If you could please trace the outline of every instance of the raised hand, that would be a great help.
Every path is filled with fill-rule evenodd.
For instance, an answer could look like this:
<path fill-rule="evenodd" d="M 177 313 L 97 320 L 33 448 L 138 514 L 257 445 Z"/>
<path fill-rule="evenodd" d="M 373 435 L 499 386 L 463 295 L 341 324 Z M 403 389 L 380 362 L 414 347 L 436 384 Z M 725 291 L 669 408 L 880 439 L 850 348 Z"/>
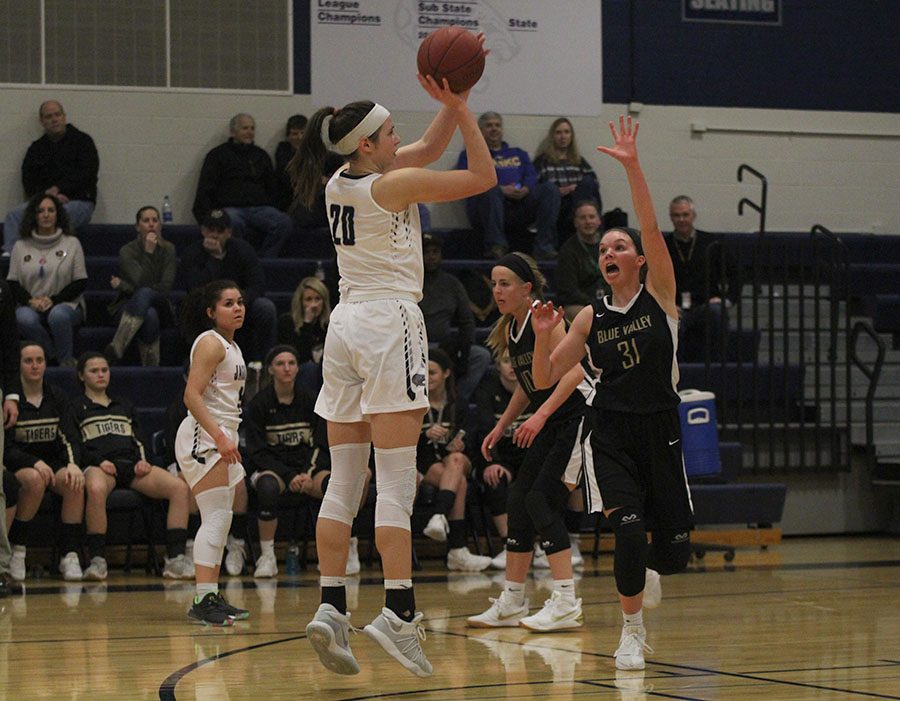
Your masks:
<path fill-rule="evenodd" d="M 536 335 L 549 332 L 559 324 L 564 318 L 564 309 L 561 307 L 555 308 L 552 302 L 542 303 L 536 300 L 532 307 L 531 321 L 532 327 Z"/>
<path fill-rule="evenodd" d="M 608 123 L 615 143 L 614 148 L 599 146 L 597 150 L 614 158 L 624 165 L 637 161 L 636 137 L 639 129 L 639 122 L 633 122 L 631 116 L 619 115 L 619 129 L 617 130 L 612 120 Z"/>

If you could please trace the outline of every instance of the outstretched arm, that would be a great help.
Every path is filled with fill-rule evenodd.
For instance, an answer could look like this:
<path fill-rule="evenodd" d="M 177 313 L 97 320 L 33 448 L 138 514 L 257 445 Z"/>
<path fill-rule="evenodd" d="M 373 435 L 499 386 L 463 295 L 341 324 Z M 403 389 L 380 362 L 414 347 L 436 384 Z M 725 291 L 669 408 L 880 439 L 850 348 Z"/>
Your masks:
<path fill-rule="evenodd" d="M 675 301 L 676 284 L 672 261 L 657 221 L 653 204 L 649 189 L 638 159 L 636 140 L 639 126 L 630 116 L 626 118 L 620 114 L 618 131 L 611 120 L 609 126 L 615 143 L 613 147 L 598 147 L 597 150 L 610 156 L 620 162 L 625 169 L 641 233 L 641 241 L 648 268 L 646 284 L 649 291 L 668 315 L 677 318 L 678 313 Z"/>

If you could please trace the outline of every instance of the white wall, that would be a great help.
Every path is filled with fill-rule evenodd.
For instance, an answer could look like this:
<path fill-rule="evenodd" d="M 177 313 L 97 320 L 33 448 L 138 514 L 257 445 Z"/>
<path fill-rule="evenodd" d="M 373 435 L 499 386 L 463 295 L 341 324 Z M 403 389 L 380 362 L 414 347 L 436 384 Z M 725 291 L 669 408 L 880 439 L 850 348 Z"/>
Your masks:
<path fill-rule="evenodd" d="M 810 112 L 775 110 L 644 106 L 640 113 L 642 158 L 663 228 L 668 227 L 667 201 L 677 194 L 689 194 L 697 202 L 699 227 L 714 231 L 741 232 L 756 230 L 758 218 L 751 209 L 743 218 L 737 215 L 737 202 L 742 196 L 758 202 L 760 190 L 754 177 L 738 184 L 735 171 L 743 161 L 766 174 L 769 180 L 768 230 L 804 231 L 817 222 L 837 231 L 900 233 L 900 114 Z M 227 138 L 227 121 L 235 112 L 248 112 L 257 119 L 257 142 L 273 154 L 288 115 L 314 111 L 309 97 L 109 90 L 0 88 L 0 210 L 23 199 L 19 166 L 29 143 L 43 133 L 36 115 L 39 103 L 47 99 L 61 100 L 71 122 L 95 138 L 101 161 L 98 204 L 94 222 L 130 223 L 138 206 L 160 203 L 164 194 L 172 194 L 176 224 L 193 222 L 190 211 L 200 165 L 207 150 Z M 580 147 L 599 175 L 605 208 L 632 209 L 620 166 L 593 150 L 594 146 L 611 142 L 606 122 L 624 107 L 609 104 L 600 119 L 573 118 Z M 555 115 L 531 116 L 506 115 L 506 140 L 533 153 Z M 407 112 L 394 115 L 401 138 L 406 142 L 421 135 L 431 115 Z M 463 208 L 459 203 L 434 207 L 433 218 L 435 226 L 466 226 Z M 691 122 L 761 131 L 691 133 Z M 451 168 L 462 145 L 458 135 L 436 168 Z M 799 134 L 772 134 L 765 130 L 793 130 Z M 804 134 L 811 131 L 828 132 L 824 135 Z M 872 138 L 872 133 L 894 135 Z"/>

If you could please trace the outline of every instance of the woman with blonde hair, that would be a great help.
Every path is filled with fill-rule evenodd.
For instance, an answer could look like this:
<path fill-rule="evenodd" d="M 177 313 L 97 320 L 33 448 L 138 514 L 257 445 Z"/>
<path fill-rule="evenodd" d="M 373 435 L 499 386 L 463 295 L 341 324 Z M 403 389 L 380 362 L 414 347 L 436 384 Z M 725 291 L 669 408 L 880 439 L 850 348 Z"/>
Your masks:
<path fill-rule="evenodd" d="M 290 311 L 282 314 L 278 317 L 277 340 L 278 345 L 290 345 L 296 349 L 298 364 L 313 360 L 319 363 L 331 314 L 330 293 L 324 283 L 316 277 L 306 277 L 299 283 L 292 297 Z"/>
<path fill-rule="evenodd" d="M 597 175 L 592 168 L 580 153 L 571 121 L 565 117 L 558 117 L 551 124 L 547 134 L 539 146 L 535 155 L 534 166 L 538 173 L 540 182 L 551 182 L 557 185 L 560 198 L 560 208 L 557 227 L 561 235 L 559 242 L 563 243 L 563 236 L 573 232 L 573 217 L 576 203 L 586 200 L 596 201 L 600 213 L 602 205 Z"/>

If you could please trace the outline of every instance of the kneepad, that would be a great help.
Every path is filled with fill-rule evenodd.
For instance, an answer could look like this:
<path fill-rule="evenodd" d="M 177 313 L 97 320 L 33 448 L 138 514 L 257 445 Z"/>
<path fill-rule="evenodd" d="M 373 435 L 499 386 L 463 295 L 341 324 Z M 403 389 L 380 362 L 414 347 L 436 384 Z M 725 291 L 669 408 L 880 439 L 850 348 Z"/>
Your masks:
<path fill-rule="evenodd" d="M 255 488 L 257 493 L 258 511 L 259 509 L 258 517 L 260 521 L 274 521 L 277 517 L 277 505 L 281 490 L 278 480 L 273 475 L 261 475 L 256 479 Z"/>
<path fill-rule="evenodd" d="M 532 551 L 536 533 L 533 523 L 527 512 L 524 489 L 519 482 L 514 482 L 510 488 L 507 502 L 508 512 L 508 533 L 506 545 L 506 549 L 511 552 L 518 552 L 523 553 Z"/>
<path fill-rule="evenodd" d="M 375 511 L 375 527 L 387 526 L 410 530 L 410 518 L 416 493 L 416 446 L 389 449 L 375 448 L 377 496 Z"/>
<path fill-rule="evenodd" d="M 346 443 L 330 447 L 331 469 L 319 513 L 320 517 L 337 521 L 351 526 L 358 510 L 369 462 L 370 443 Z"/>
<path fill-rule="evenodd" d="M 634 596 L 640 593 L 644 588 L 647 557 L 647 534 L 643 515 L 639 509 L 626 506 L 615 510 L 608 517 L 615 536 L 614 572 L 618 592 L 624 596 Z"/>
<path fill-rule="evenodd" d="M 652 543 L 649 551 L 648 566 L 663 575 L 675 574 L 685 570 L 690 558 L 691 551 L 689 530 L 670 530 L 654 530 Z"/>
<path fill-rule="evenodd" d="M 201 525 L 197 532 L 194 545 L 194 559 L 197 564 L 209 567 L 216 567 L 220 564 L 232 519 L 232 490 L 226 487 L 215 487 L 198 493 L 195 497 L 201 516 Z"/>

